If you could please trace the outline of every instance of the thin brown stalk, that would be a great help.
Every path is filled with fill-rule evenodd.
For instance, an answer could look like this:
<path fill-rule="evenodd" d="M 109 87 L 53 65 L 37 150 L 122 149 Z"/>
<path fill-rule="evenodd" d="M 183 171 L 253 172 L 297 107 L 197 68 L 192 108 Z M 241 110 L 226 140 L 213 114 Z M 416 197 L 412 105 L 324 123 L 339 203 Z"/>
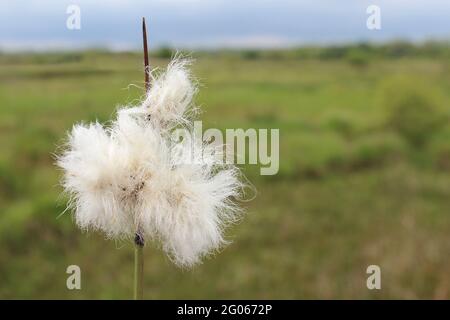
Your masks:
<path fill-rule="evenodd" d="M 147 36 L 146 25 L 145 18 L 143 18 L 142 22 L 143 42 L 144 60 L 145 80 L 145 87 L 146 91 L 148 91 L 150 87 L 150 83 L 149 74 L 150 70 L 149 69 L 149 59 L 148 55 Z"/>
<path fill-rule="evenodd" d="M 134 288 L 134 300 L 143 300 L 143 275 L 144 265 L 143 248 L 145 243 L 141 232 L 138 227 L 135 237 L 134 241 L 135 245 L 135 265 Z M 143 17 L 142 24 L 143 41 L 144 61 L 145 85 L 146 92 L 150 89 L 149 69 L 149 62 L 147 40 L 147 35 L 145 19 Z"/>

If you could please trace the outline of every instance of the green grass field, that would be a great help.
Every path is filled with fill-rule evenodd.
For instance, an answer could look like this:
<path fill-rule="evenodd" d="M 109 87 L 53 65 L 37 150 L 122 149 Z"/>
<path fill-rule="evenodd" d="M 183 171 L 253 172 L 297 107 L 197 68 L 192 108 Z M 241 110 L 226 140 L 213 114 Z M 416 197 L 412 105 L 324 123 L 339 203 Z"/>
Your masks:
<path fill-rule="evenodd" d="M 352 64 L 344 59 L 319 60 L 290 57 L 248 57 L 237 55 L 200 55 L 193 67 L 202 85 L 196 102 L 203 107 L 204 127 L 231 128 L 280 128 L 280 172 L 274 176 L 259 176 L 259 165 L 242 168 L 258 191 L 257 198 L 246 204 L 248 213 L 241 223 L 228 231 L 228 238 L 234 242 L 221 253 L 193 270 L 179 270 L 151 243 L 145 250 L 145 298 L 255 298 L 450 298 L 450 129 L 448 114 L 450 103 L 450 65 L 448 59 L 415 58 L 391 59 L 375 58 L 366 65 Z M 117 243 L 105 240 L 101 235 L 81 233 L 69 213 L 57 218 L 66 206 L 58 184 L 60 173 L 54 165 L 53 155 L 64 140 L 66 133 L 75 122 L 110 119 L 119 105 L 134 102 L 143 94 L 142 57 L 138 54 L 111 54 L 96 51 L 70 55 L 0 55 L 0 298 L 76 299 L 83 298 L 132 298 L 133 248 L 132 243 Z M 396 89 L 395 81 L 400 76 L 414 83 L 426 83 L 429 95 L 436 99 L 442 122 L 436 129 L 425 131 L 426 143 L 414 145 L 389 121 L 391 112 L 382 98 L 387 87 Z M 82 272 L 82 290 L 69 291 L 66 287 L 66 267 L 72 264 L 80 265 Z M 382 290 L 369 291 L 366 286 L 366 267 L 373 263 L 382 268 Z M 405 114 L 404 124 L 417 128 L 416 119 Z M 165 66 L 168 60 L 151 58 L 152 65 Z"/>

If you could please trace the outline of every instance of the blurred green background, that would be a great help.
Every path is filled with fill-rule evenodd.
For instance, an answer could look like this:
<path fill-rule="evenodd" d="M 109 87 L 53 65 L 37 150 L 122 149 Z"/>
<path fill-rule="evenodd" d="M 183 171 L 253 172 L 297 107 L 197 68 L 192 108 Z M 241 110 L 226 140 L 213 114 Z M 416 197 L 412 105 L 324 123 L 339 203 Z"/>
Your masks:
<path fill-rule="evenodd" d="M 233 243 L 216 256 L 192 270 L 178 270 L 153 243 L 145 247 L 145 298 L 255 298 L 375 298 L 450 298 L 450 127 L 449 116 L 450 94 L 450 52 L 448 43 L 429 42 L 416 46 L 405 42 L 394 42 L 376 46 L 365 44 L 325 47 L 308 47 L 287 50 L 194 52 L 194 73 L 202 85 L 196 101 L 203 109 L 204 128 L 280 128 L 280 172 L 274 176 L 259 176 L 259 166 L 243 166 L 244 172 L 257 189 L 257 197 L 246 205 L 248 213 L 241 223 L 226 232 Z M 102 50 L 72 53 L 0 54 L 0 298 L 76 299 L 85 298 L 131 298 L 133 279 L 133 244 L 105 240 L 101 235 L 81 233 L 69 213 L 62 215 L 67 200 L 58 184 L 61 174 L 54 164 L 54 156 L 74 122 L 110 119 L 119 105 L 136 102 L 143 94 L 142 58 L 140 53 L 110 53 Z M 82 272 L 82 290 L 69 291 L 66 287 L 66 267 L 72 264 L 80 265 Z M 382 290 L 369 291 L 366 286 L 366 267 L 372 264 L 380 265 L 382 272 Z M 151 53 L 151 65 L 164 67 L 173 53 L 168 47 Z"/>

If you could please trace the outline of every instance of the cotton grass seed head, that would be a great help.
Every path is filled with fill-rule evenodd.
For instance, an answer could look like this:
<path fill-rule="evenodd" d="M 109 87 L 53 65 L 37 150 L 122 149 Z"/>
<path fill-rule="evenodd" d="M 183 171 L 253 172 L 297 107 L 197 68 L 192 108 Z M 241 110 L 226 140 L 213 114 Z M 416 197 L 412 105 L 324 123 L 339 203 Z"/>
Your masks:
<path fill-rule="evenodd" d="M 240 195 L 243 187 L 238 169 L 232 165 L 224 165 L 218 151 L 209 145 L 197 142 L 201 159 L 192 159 L 192 145 L 183 141 L 173 141 L 169 134 L 170 130 L 188 121 L 187 114 L 193 109 L 192 102 L 196 87 L 187 68 L 188 62 L 179 59 L 170 63 L 166 72 L 153 77 L 152 86 L 141 105 L 132 107 L 126 106 L 119 110 L 117 116 L 107 128 L 97 123 L 85 125 L 81 124 L 75 125 L 69 135 L 65 150 L 58 158 L 57 163 L 64 173 L 62 184 L 65 190 L 70 196 L 69 206 L 73 209 L 76 222 L 81 229 L 102 231 L 108 238 L 121 239 L 131 239 L 137 232 L 146 239 L 157 240 L 168 255 L 177 265 L 188 267 L 200 262 L 201 258 L 221 248 L 226 242 L 223 237 L 224 227 L 238 219 L 241 210 L 235 201 Z"/>
<path fill-rule="evenodd" d="M 164 131 L 164 129 L 171 129 L 178 125 L 185 125 L 189 124 L 189 116 L 196 113 L 197 108 L 191 104 L 193 97 L 197 91 L 196 83 L 188 68 L 192 61 L 185 59 L 175 59 L 169 63 L 166 71 L 158 76 L 156 70 L 151 73 L 151 86 L 144 99 L 138 107 L 130 108 L 124 108 L 121 112 L 126 112 L 144 115 L 148 121 L 152 123 L 154 127 Z"/>

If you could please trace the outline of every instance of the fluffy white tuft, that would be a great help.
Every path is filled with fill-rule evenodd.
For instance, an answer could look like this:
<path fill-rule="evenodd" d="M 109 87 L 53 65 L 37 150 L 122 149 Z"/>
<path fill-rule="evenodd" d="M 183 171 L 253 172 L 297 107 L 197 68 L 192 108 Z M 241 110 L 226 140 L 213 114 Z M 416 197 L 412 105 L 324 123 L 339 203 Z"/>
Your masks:
<path fill-rule="evenodd" d="M 75 125 L 70 133 L 66 149 L 56 163 L 64 170 L 63 187 L 72 196 L 68 206 L 73 208 L 77 224 L 83 229 L 101 230 L 110 238 L 132 238 L 137 231 L 147 239 L 159 240 L 162 247 L 177 265 L 188 267 L 200 262 L 201 258 L 217 250 L 226 243 L 223 237 L 223 228 L 238 219 L 240 210 L 234 200 L 239 196 L 243 186 L 240 181 L 238 169 L 231 165 L 224 165 L 220 153 L 209 145 L 203 144 L 195 146 L 202 152 L 192 154 L 191 145 L 185 142 L 175 142 L 166 134 L 170 128 L 187 121 L 186 114 L 189 110 L 196 88 L 186 67 L 187 62 L 175 60 L 169 66 L 167 72 L 154 79 L 145 101 L 138 107 L 121 109 L 110 127 L 106 129 L 97 123 L 88 125 Z"/>
<path fill-rule="evenodd" d="M 189 113 L 195 113 L 196 109 L 192 104 L 192 99 L 197 90 L 194 80 L 189 71 L 190 60 L 178 59 L 174 59 L 168 66 L 167 71 L 156 77 L 153 72 L 151 75 L 151 86 L 147 93 L 145 98 L 138 107 L 130 108 L 125 108 L 120 111 L 145 116 L 148 121 L 152 123 L 155 128 L 164 129 L 171 129 L 175 126 L 181 124 L 188 124 Z"/>

